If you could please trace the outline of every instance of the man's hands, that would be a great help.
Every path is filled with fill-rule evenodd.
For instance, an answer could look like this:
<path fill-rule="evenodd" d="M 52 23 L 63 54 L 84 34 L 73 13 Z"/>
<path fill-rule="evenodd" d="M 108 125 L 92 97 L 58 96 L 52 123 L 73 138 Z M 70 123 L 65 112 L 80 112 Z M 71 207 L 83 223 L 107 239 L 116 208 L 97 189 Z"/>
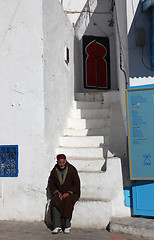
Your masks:
<path fill-rule="evenodd" d="M 69 196 L 69 193 L 64 193 L 63 195 L 63 199 Z"/>
<path fill-rule="evenodd" d="M 59 199 L 62 200 L 70 195 L 68 194 L 70 193 L 65 193 L 62 195 L 59 191 L 58 193 Z"/>
<path fill-rule="evenodd" d="M 63 199 L 63 195 L 59 192 L 58 193 L 59 199 L 62 200 Z"/>

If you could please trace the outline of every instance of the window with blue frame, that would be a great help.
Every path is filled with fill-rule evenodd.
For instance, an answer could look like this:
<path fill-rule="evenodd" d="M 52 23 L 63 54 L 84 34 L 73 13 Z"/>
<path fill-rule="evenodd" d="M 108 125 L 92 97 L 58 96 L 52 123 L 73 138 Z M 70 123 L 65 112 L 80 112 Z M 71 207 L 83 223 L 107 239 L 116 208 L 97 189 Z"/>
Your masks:
<path fill-rule="evenodd" d="M 1 145 L 0 148 L 0 177 L 17 177 L 18 175 L 18 146 L 16 145 Z"/>

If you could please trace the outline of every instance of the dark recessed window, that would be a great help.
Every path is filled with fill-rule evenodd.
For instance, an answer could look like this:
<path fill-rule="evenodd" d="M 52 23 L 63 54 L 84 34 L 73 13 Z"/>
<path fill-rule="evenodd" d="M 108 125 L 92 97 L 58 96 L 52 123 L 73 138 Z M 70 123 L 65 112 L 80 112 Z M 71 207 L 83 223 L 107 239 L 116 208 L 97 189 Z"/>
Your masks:
<path fill-rule="evenodd" d="M 67 65 L 69 62 L 69 48 L 67 46 L 65 49 L 65 61 Z"/>

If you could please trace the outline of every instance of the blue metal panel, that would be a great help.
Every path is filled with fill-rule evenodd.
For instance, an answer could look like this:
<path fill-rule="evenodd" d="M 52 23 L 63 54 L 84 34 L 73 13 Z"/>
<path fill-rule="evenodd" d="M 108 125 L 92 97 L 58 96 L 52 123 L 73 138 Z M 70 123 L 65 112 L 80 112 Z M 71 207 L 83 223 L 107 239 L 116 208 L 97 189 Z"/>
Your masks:
<path fill-rule="evenodd" d="M 154 141 L 154 126 L 153 122 L 154 116 L 154 85 L 149 85 L 144 88 L 146 86 L 134 87 L 130 88 L 126 90 L 127 104 L 127 108 L 128 130 L 129 153 L 130 171 L 130 179 L 133 180 L 154 179 L 154 149 L 153 145 Z"/>
<path fill-rule="evenodd" d="M 0 177 L 17 177 L 18 175 L 18 146 L 16 145 L 1 145 L 0 148 Z"/>
<path fill-rule="evenodd" d="M 130 207 L 132 207 L 132 188 L 130 187 L 125 187 L 124 190 L 124 195 L 125 197 L 124 202 L 125 206 Z"/>
<path fill-rule="evenodd" d="M 133 211 L 134 215 L 149 216 L 154 216 L 154 181 L 136 181 L 136 183 L 134 183 L 132 187 L 133 203 Z"/>

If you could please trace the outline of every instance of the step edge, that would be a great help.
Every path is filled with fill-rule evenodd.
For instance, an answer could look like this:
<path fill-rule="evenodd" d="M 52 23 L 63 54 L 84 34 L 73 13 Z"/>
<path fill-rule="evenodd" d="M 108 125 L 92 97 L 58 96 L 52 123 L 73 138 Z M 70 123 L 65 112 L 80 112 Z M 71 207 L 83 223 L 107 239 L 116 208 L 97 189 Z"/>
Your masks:
<path fill-rule="evenodd" d="M 112 201 L 108 199 L 104 199 L 104 200 L 100 198 L 101 199 L 96 198 L 98 199 L 90 198 L 81 198 L 77 201 L 80 202 L 89 202 L 87 201 L 92 202 L 110 202 Z"/>
<path fill-rule="evenodd" d="M 57 149 L 63 149 L 61 148 L 68 149 L 102 149 L 107 148 L 107 145 L 102 144 L 103 146 L 102 147 L 98 146 L 97 148 L 97 146 L 93 147 L 94 146 L 90 147 L 91 146 L 84 147 L 86 146 L 82 147 L 75 147 L 61 146 L 57 147 Z"/>

